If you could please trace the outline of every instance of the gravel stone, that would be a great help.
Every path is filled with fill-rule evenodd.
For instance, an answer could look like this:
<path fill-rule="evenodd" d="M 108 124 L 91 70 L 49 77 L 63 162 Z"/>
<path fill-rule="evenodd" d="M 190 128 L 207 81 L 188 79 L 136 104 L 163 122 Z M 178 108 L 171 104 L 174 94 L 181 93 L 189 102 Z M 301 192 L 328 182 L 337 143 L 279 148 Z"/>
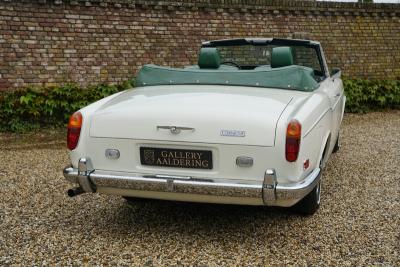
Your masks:
<path fill-rule="evenodd" d="M 86 194 L 69 199 L 64 192 L 71 186 L 62 176 L 62 168 L 69 163 L 63 135 L 44 132 L 32 136 L 0 135 L 0 266 L 17 265 L 79 266 L 84 265 L 155 266 L 255 266 L 281 265 L 312 266 L 318 265 L 334 266 L 400 266 L 400 110 L 362 115 L 346 114 L 341 131 L 341 149 L 331 157 L 323 173 L 322 196 L 322 206 L 315 215 L 308 217 L 299 216 L 289 210 L 276 208 L 202 204 L 155 201 L 138 202 L 130 205 L 120 197 L 95 194 Z"/>

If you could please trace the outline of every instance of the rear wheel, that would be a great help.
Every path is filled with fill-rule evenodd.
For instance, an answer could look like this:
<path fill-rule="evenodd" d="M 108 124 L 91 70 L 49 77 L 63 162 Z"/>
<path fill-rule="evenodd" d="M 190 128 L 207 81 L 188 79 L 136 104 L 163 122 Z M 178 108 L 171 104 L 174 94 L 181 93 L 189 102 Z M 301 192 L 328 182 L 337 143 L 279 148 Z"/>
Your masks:
<path fill-rule="evenodd" d="M 319 181 L 312 191 L 299 202 L 294 206 L 295 210 L 299 213 L 305 215 L 313 215 L 318 209 L 320 205 L 321 191 L 321 181 Z"/>

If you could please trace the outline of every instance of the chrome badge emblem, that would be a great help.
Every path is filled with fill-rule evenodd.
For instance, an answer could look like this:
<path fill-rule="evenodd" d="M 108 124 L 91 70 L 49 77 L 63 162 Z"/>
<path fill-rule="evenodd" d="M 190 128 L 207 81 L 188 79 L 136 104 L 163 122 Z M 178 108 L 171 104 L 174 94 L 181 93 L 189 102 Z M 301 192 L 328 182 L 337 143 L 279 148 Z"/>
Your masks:
<path fill-rule="evenodd" d="M 187 131 L 193 131 L 191 132 L 195 131 L 195 129 L 190 127 L 171 126 L 157 126 L 157 130 L 162 129 L 164 129 L 171 130 L 169 131 L 173 134 L 179 134 L 182 130 Z"/>
<path fill-rule="evenodd" d="M 221 133 L 221 136 L 238 137 L 245 137 L 245 131 L 233 130 L 221 130 L 220 135 Z"/>

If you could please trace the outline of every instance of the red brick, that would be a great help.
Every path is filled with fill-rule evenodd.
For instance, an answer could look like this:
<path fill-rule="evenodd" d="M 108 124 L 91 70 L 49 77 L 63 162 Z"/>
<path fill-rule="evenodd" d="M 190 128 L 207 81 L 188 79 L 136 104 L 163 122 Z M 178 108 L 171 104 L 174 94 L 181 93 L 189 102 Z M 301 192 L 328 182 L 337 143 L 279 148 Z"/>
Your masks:
<path fill-rule="evenodd" d="M 260 6 L 262 1 L 244 0 L 228 1 L 217 4 L 199 4 L 197 0 L 179 1 L 168 1 L 168 7 L 164 5 L 165 1 L 151 0 L 144 5 L 133 5 L 129 7 L 120 0 L 113 0 L 115 4 L 101 5 L 95 1 L 89 6 L 80 1 L 63 1 L 63 5 L 54 5 L 54 1 L 48 1 L 44 4 L 39 4 L 35 1 L 14 0 L 4 3 L 0 1 L 0 40 L 2 59 L 0 63 L 2 76 L 0 82 L 0 90 L 32 84 L 78 82 L 84 85 L 105 82 L 115 83 L 131 78 L 143 63 L 155 63 L 163 65 L 180 66 L 194 64 L 197 59 L 197 52 L 202 41 L 210 39 L 242 37 L 246 36 L 261 37 L 287 37 L 296 32 L 309 32 L 311 37 L 316 39 L 323 44 L 330 67 L 341 67 L 347 77 L 390 78 L 394 79 L 400 77 L 400 31 L 399 23 L 400 12 L 392 5 L 377 5 L 363 9 L 340 3 L 318 2 L 304 2 L 286 0 L 269 2 L 268 7 Z"/>

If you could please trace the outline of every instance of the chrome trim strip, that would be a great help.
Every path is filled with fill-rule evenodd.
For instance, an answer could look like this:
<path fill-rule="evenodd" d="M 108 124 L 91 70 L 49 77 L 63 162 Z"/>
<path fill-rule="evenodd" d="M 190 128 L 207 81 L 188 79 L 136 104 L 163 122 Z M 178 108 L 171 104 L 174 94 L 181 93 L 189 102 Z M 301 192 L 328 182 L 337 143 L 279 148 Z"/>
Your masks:
<path fill-rule="evenodd" d="M 167 175 L 157 175 L 151 176 L 153 175 L 148 176 L 146 175 L 143 177 L 159 178 L 171 179 L 178 180 L 188 180 L 193 178 L 190 176 L 183 176 Z"/>
<path fill-rule="evenodd" d="M 332 109 L 333 110 L 335 110 L 342 97 L 342 94 L 339 93 L 339 95 L 335 95 L 336 98 L 337 96 L 337 99 L 335 103 L 333 104 Z"/>

